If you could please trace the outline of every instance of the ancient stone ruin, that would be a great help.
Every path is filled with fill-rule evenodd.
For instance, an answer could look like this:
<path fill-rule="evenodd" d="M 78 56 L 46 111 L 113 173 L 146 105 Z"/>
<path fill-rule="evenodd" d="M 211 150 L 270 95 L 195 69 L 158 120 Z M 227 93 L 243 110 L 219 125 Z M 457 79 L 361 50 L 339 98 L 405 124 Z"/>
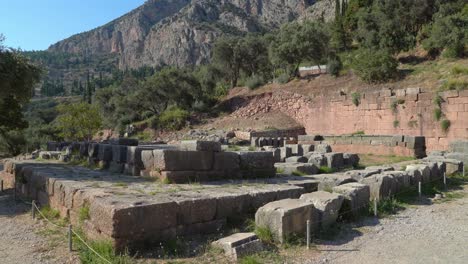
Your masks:
<path fill-rule="evenodd" d="M 290 235 L 305 233 L 307 220 L 311 222 L 313 232 L 330 227 L 340 217 L 351 219 L 367 208 L 371 201 L 384 199 L 405 189 L 419 184 L 440 181 L 445 173 L 453 173 L 462 170 L 463 164 L 450 153 L 434 153 L 427 158 L 400 164 L 355 169 L 359 163 L 359 156 L 353 153 L 334 152 L 336 141 L 323 141 L 323 137 L 299 137 L 300 144 L 287 143 L 282 146 L 266 146 L 255 151 L 226 151 L 218 142 L 198 141 L 184 141 L 176 145 L 138 145 L 138 140 L 118 139 L 103 143 L 76 142 L 72 143 L 49 143 L 47 151 L 38 152 L 32 160 L 7 160 L 0 176 L 6 187 L 14 188 L 18 197 L 36 200 L 40 206 L 49 206 L 60 211 L 61 217 L 68 217 L 73 225 L 81 226 L 89 238 L 96 239 L 110 239 L 118 250 L 140 250 L 152 245 L 179 237 L 217 233 L 224 229 L 228 219 L 242 215 L 255 215 L 256 225 L 268 228 L 280 243 Z M 228 255 L 235 258 L 263 249 L 262 243 L 254 233 L 238 233 L 212 243 Z M 405 148 L 420 149 L 420 139 L 408 140 L 392 138 L 392 147 L 405 143 Z M 75 161 L 85 160 L 89 168 L 71 165 L 63 161 Z M 321 171 L 325 167 L 331 171 Z M 83 211 L 89 212 L 83 217 Z"/>

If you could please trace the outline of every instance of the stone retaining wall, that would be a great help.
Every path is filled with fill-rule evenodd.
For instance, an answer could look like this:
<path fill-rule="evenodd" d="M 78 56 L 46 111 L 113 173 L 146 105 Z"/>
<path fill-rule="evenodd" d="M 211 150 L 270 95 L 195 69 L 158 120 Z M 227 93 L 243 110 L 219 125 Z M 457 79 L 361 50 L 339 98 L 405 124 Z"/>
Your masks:
<path fill-rule="evenodd" d="M 298 128 L 284 129 L 273 130 L 257 131 L 234 131 L 236 137 L 243 140 L 247 140 L 249 141 L 253 138 L 258 138 L 262 137 L 267 138 L 280 138 L 278 137 L 287 138 L 296 138 L 300 135 L 305 135 L 306 131 L 304 127 L 296 127 Z"/>
<path fill-rule="evenodd" d="M 385 90 L 360 93 L 358 106 L 354 105 L 352 94 L 331 96 L 318 96 L 314 98 L 299 94 L 283 91 L 247 97 L 242 100 L 233 100 L 237 104 L 232 107 L 234 111 L 231 116 L 242 118 L 250 118 L 257 114 L 272 111 L 280 111 L 293 118 L 299 123 L 305 127 L 307 134 L 343 135 L 362 131 L 367 135 L 402 135 L 422 136 L 426 137 L 426 145 L 428 150 L 447 150 L 450 141 L 457 139 L 468 139 L 468 90 L 462 91 L 448 91 L 440 93 L 442 99 L 441 104 L 443 115 L 442 119 L 447 119 L 452 124 L 446 133 L 441 127 L 441 122 L 434 119 L 434 111 L 436 107 L 434 99 L 438 94 L 431 92 L 424 92 L 419 88 L 408 88 L 399 90 Z"/>
<path fill-rule="evenodd" d="M 299 136 L 298 141 L 299 144 L 316 144 L 322 140 L 331 145 L 333 150 L 339 152 L 346 152 L 362 154 L 367 154 L 371 153 L 379 155 L 388 155 L 411 156 L 417 158 L 422 158 L 426 156 L 426 142 L 424 137 L 418 136 L 409 136 L 397 135 L 391 136 L 379 135 L 354 135 L 332 136 L 320 136 L 320 141 L 318 141 L 316 135 L 307 135 L 303 136 Z"/>

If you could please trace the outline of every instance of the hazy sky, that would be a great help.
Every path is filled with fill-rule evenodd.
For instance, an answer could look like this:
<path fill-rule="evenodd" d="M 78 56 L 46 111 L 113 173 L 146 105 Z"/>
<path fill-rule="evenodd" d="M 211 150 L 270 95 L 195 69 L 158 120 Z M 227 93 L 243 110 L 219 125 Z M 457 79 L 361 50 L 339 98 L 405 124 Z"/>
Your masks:
<path fill-rule="evenodd" d="M 47 49 L 49 45 L 77 33 L 84 32 L 104 24 L 122 15 L 144 3 L 146 0 L 0 0 L 0 31 L 6 38 L 5 45 L 14 48 L 20 48 L 24 50 L 42 50 Z"/>

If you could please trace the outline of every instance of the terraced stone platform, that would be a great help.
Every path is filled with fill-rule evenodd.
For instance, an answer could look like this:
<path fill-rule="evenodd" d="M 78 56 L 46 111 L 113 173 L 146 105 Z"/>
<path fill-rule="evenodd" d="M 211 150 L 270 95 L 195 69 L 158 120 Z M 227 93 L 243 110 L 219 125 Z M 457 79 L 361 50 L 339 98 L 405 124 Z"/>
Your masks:
<path fill-rule="evenodd" d="M 81 225 L 89 237 L 96 239 L 111 239 L 119 250 L 140 248 L 180 236 L 213 233 L 221 230 L 229 217 L 234 217 L 240 214 L 253 213 L 260 207 L 270 202 L 288 198 L 297 198 L 307 192 L 316 191 L 319 183 L 314 177 L 289 177 L 239 181 L 219 181 L 200 184 L 163 184 L 152 179 L 115 174 L 105 171 L 99 171 L 57 163 L 47 163 L 27 161 L 7 161 L 2 179 L 16 180 L 17 193 L 20 197 L 37 200 L 41 206 L 49 205 L 60 211 L 61 217 L 68 217 L 73 225 Z M 80 213 L 89 209 L 89 215 L 84 219 L 80 219 Z"/>

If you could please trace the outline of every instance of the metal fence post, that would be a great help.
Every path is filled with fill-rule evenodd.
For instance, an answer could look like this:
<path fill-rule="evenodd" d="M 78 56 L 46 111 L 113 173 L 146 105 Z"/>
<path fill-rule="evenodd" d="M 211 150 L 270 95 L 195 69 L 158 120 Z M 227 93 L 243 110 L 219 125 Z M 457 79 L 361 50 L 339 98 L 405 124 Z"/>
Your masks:
<path fill-rule="evenodd" d="M 0 182 L 0 191 L 3 192 L 4 190 L 4 183 L 2 179 Z"/>
<path fill-rule="evenodd" d="M 68 241 L 69 251 L 72 252 L 72 227 L 71 223 L 68 227 Z"/>
<path fill-rule="evenodd" d="M 311 233 L 310 226 L 310 220 L 307 220 L 306 225 L 307 223 L 307 249 L 310 249 L 310 231 Z"/>
<path fill-rule="evenodd" d="M 32 219 L 35 220 L 35 200 L 33 200 L 31 204 L 31 207 Z"/>
<path fill-rule="evenodd" d="M 443 179 L 445 191 L 447 191 L 447 181 L 446 174 L 444 171 L 443 178 Z"/>
<path fill-rule="evenodd" d="M 377 198 L 374 198 L 374 216 L 377 217 L 378 216 L 377 203 Z"/>
<path fill-rule="evenodd" d="M 422 197 L 421 182 L 420 180 L 418 183 L 418 187 L 419 199 L 423 198 Z"/>

